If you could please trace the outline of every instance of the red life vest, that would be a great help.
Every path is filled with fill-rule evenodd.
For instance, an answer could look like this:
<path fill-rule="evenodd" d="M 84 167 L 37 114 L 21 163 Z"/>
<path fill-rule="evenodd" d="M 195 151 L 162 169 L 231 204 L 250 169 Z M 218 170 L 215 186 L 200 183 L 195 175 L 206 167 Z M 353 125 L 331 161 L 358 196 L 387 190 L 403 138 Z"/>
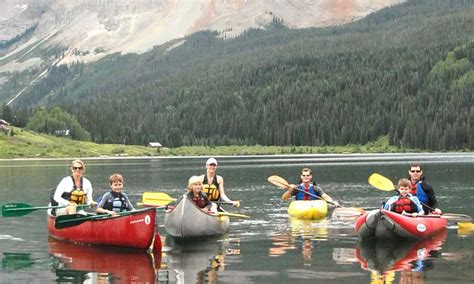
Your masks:
<path fill-rule="evenodd" d="M 202 197 L 201 196 L 195 197 L 193 195 L 192 201 L 200 208 L 205 208 L 207 204 L 206 200 Z"/>
<path fill-rule="evenodd" d="M 308 200 L 310 199 L 310 195 L 306 193 L 309 193 L 309 185 L 308 187 L 304 186 L 304 192 L 305 192 L 304 196 L 304 200 Z"/>
<path fill-rule="evenodd" d="M 395 209 L 390 211 L 394 211 L 398 213 L 402 213 L 404 211 L 407 213 L 413 213 L 418 212 L 417 209 L 417 207 L 415 203 L 407 197 L 404 197 L 400 196 L 398 200 L 393 204 L 394 208 Z"/>
<path fill-rule="evenodd" d="M 415 183 L 416 184 L 411 184 L 411 191 L 410 193 L 415 196 L 416 196 L 417 192 L 417 184 Z"/>

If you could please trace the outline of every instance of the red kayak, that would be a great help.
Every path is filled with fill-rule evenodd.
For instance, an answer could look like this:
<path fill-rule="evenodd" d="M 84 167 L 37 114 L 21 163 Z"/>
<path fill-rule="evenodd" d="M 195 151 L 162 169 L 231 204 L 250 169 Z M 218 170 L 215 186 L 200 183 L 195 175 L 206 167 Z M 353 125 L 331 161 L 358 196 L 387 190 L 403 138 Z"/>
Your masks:
<path fill-rule="evenodd" d="M 371 238 L 398 238 L 421 239 L 429 237 L 434 235 L 447 227 L 447 220 L 438 215 L 424 215 L 417 217 L 413 217 L 381 209 L 378 209 L 367 212 L 356 220 L 355 228 L 357 233 L 362 239 Z"/>
<path fill-rule="evenodd" d="M 55 228 L 56 217 L 48 214 L 48 230 L 50 235 L 56 239 L 79 243 L 124 247 L 145 250 L 151 247 L 155 234 L 155 220 L 156 212 L 155 208 L 147 208 L 141 210 L 131 211 L 121 216 L 111 217 L 95 218 L 101 216 L 93 216 L 85 217 L 85 221 L 75 222 L 79 224 L 66 227 L 59 229 Z"/>
<path fill-rule="evenodd" d="M 53 263 L 53 267 L 58 279 L 64 278 L 72 282 L 83 282 L 86 273 L 92 272 L 97 274 L 95 281 L 106 283 L 156 283 L 156 271 L 161 267 L 161 254 L 156 255 L 148 254 L 146 252 L 134 250 L 126 250 L 119 248 L 92 246 L 79 246 L 66 242 L 60 241 L 50 238 L 49 243 L 49 253 L 58 261 Z"/>

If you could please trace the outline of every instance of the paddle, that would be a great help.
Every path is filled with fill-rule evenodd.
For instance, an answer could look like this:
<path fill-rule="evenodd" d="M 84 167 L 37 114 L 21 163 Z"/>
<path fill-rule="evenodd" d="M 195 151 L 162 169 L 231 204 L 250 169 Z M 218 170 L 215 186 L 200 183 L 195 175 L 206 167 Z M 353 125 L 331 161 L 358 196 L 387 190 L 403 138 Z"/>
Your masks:
<path fill-rule="evenodd" d="M 165 206 L 172 202 L 176 201 L 178 199 L 172 197 L 165 193 L 161 192 L 144 192 L 142 196 L 142 202 L 145 204 L 159 206 Z"/>
<path fill-rule="evenodd" d="M 56 229 L 61 229 L 76 226 L 81 224 L 87 221 L 98 219 L 106 218 L 112 215 L 111 214 L 93 215 L 89 216 L 81 214 L 70 214 L 68 215 L 61 215 L 56 217 L 55 226 Z"/>
<path fill-rule="evenodd" d="M 288 182 L 283 178 L 279 176 L 275 175 L 269 176 L 267 180 L 271 183 L 281 188 L 288 189 L 292 188 Z M 295 189 L 311 196 L 321 200 L 323 200 L 337 207 L 344 207 L 331 201 L 328 201 L 323 198 L 309 192 L 305 192 L 305 191 L 298 188 Z"/>
<path fill-rule="evenodd" d="M 378 189 L 385 191 L 391 191 L 395 190 L 395 186 L 391 180 L 382 175 L 377 173 L 374 173 L 369 176 L 368 181 L 369 184 Z"/>
<path fill-rule="evenodd" d="M 2 207 L 2 216 L 5 217 L 14 217 L 23 216 L 28 214 L 36 210 L 45 209 L 51 209 L 64 208 L 67 206 L 37 206 L 35 207 L 31 205 L 23 203 L 11 203 L 9 204 L 4 204 Z M 88 205 L 80 205 L 77 207 L 88 207 Z"/>
<path fill-rule="evenodd" d="M 250 218 L 250 216 L 242 214 L 233 213 L 227 212 L 216 212 L 215 215 L 220 216 L 226 216 L 240 218 Z"/>
<path fill-rule="evenodd" d="M 177 199 L 172 197 L 165 193 L 161 192 L 144 192 L 142 198 L 142 203 L 147 205 L 150 206 L 165 206 L 172 202 L 176 201 Z M 233 203 L 229 202 L 222 202 L 218 201 L 216 202 L 212 201 L 215 203 L 219 205 L 223 204 L 224 205 L 233 205 Z M 237 201 L 237 203 L 236 207 L 240 207 L 240 201 Z"/>
<path fill-rule="evenodd" d="M 365 213 L 365 211 L 363 208 L 355 207 L 338 207 L 340 208 L 335 208 L 332 213 L 332 217 L 333 219 L 342 220 L 351 220 L 355 219 L 359 217 Z"/>
<path fill-rule="evenodd" d="M 368 180 L 369 184 L 378 189 L 385 191 L 390 191 L 395 190 L 395 186 L 391 180 L 382 175 L 377 173 L 374 173 L 369 176 Z M 440 216 L 440 218 L 444 218 L 450 220 L 454 222 L 463 223 L 464 226 L 473 226 L 473 223 L 465 223 L 473 221 L 469 215 L 452 213 L 444 213 L 441 215 L 435 215 L 437 214 L 429 215 L 425 215 L 422 217 L 429 217 Z M 435 210 L 424 203 L 420 203 L 432 210 Z"/>
<path fill-rule="evenodd" d="M 56 217 L 55 226 L 56 229 L 61 229 L 76 226 L 88 221 L 99 219 L 104 219 L 109 218 L 113 215 L 109 214 L 91 215 L 74 214 L 70 214 L 68 215 L 61 215 Z M 120 212 L 116 214 L 118 215 L 113 216 L 113 218 L 121 216 L 128 215 L 136 211 L 123 211 L 125 212 Z"/>
<path fill-rule="evenodd" d="M 141 202 L 137 202 L 136 206 L 137 204 L 137 206 L 150 207 L 155 207 L 157 209 L 167 209 L 167 206 L 162 206 L 154 204 L 149 204 Z"/>
<path fill-rule="evenodd" d="M 459 224 L 464 224 L 464 226 L 468 226 L 466 225 L 469 224 L 464 222 L 470 222 L 473 220 L 472 219 L 469 215 L 452 213 L 444 213 L 441 215 L 436 214 L 422 215 L 422 217 L 437 218 L 441 218 L 446 219 L 451 221 L 456 222 Z"/>

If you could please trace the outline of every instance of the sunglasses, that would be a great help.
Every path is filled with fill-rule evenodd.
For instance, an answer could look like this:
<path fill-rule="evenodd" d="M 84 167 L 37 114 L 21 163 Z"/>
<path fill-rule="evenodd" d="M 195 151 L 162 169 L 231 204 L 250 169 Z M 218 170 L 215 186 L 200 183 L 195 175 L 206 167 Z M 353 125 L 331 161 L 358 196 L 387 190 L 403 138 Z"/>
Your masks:
<path fill-rule="evenodd" d="M 411 173 L 419 173 L 423 170 L 410 170 Z"/>
<path fill-rule="evenodd" d="M 216 166 L 218 165 L 214 163 L 210 163 L 212 164 L 209 164 L 209 166 Z"/>
<path fill-rule="evenodd" d="M 83 167 L 72 167 L 73 170 L 83 170 Z"/>

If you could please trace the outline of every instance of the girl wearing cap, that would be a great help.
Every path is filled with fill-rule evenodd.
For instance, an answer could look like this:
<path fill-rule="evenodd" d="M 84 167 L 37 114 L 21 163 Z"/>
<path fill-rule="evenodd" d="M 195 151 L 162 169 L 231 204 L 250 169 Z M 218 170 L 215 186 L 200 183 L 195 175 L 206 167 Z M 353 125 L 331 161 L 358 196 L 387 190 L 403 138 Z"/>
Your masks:
<path fill-rule="evenodd" d="M 222 176 L 216 174 L 217 170 L 217 160 L 214 158 L 209 158 L 206 163 L 206 174 L 202 175 L 199 177 L 202 183 L 203 188 L 203 192 L 206 194 L 210 201 L 215 201 L 213 202 L 222 201 L 232 203 L 232 205 L 238 207 L 239 203 L 238 201 L 233 201 L 225 195 L 224 186 L 224 180 Z"/>
<path fill-rule="evenodd" d="M 195 204 L 200 208 L 203 209 L 213 212 L 217 212 L 217 206 L 215 203 L 211 203 L 206 195 L 202 191 L 202 184 L 201 180 L 199 176 L 193 176 L 189 179 L 187 188 L 188 190 L 187 197 Z"/>

